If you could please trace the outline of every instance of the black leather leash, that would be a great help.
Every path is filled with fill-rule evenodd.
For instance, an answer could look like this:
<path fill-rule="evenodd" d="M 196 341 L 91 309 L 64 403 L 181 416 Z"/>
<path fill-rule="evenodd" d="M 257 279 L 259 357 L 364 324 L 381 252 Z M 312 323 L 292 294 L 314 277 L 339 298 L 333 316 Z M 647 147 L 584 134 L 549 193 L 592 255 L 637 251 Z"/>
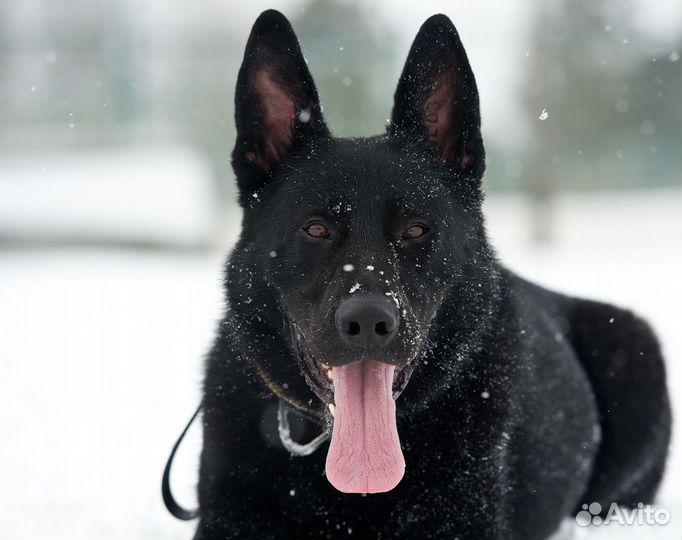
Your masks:
<path fill-rule="evenodd" d="M 330 435 L 326 429 L 319 435 L 309 442 L 304 444 L 298 443 L 291 438 L 289 426 L 288 415 L 294 413 L 318 424 L 320 419 L 315 419 L 294 408 L 280 399 L 278 410 L 278 432 L 283 445 L 293 456 L 308 456 L 317 450 L 322 443 L 329 439 Z M 173 460 L 180 445 L 189 429 L 199 414 L 203 406 L 202 401 L 183 430 L 175 443 L 167 460 L 164 470 L 162 481 L 162 494 L 164 503 L 167 509 L 175 518 L 185 521 L 191 520 L 199 516 L 199 509 L 189 510 L 185 509 L 175 500 L 170 487 L 170 477 Z"/>
<path fill-rule="evenodd" d="M 188 510 L 179 505 L 173 496 L 170 486 L 170 474 L 173 461 L 176 453 L 181 443 L 189 429 L 199 414 L 203 405 L 203 401 L 199 405 L 186 426 L 175 443 L 167 460 L 164 470 L 162 481 L 162 494 L 164 503 L 167 509 L 175 518 L 185 521 L 191 520 L 198 517 L 199 513 L 198 509 Z"/>

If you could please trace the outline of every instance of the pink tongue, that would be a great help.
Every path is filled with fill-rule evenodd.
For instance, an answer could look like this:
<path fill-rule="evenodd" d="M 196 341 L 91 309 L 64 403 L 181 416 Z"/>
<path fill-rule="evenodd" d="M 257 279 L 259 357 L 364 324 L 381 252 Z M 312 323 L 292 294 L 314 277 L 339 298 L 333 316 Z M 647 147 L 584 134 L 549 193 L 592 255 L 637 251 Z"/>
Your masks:
<path fill-rule="evenodd" d="M 332 436 L 326 462 L 326 475 L 331 484 L 342 493 L 376 493 L 389 491 L 397 485 L 404 475 L 405 464 L 396 427 L 396 407 L 392 395 L 392 386 L 395 367 L 381 362 L 366 361 L 333 368 L 335 405 L 336 405 Z"/>

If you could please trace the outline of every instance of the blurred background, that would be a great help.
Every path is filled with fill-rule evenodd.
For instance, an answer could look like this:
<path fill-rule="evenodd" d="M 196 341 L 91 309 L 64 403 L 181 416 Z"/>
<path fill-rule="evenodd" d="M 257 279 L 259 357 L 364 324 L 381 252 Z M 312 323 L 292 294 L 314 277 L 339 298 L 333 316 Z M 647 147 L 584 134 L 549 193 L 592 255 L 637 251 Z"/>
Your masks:
<path fill-rule="evenodd" d="M 291 19 L 319 89 L 329 125 L 338 136 L 362 136 L 382 132 L 389 116 L 394 88 L 410 45 L 421 23 L 433 13 L 446 12 L 457 26 L 478 81 L 488 159 L 486 211 L 491 239 L 504 263 L 531 279 L 568 293 L 597 298 L 633 308 L 649 319 L 658 331 L 668 363 L 675 410 L 682 415 L 679 363 L 682 351 L 682 7 L 677 0 L 504 0 L 493 4 L 427 0 L 400 4 L 386 0 L 289 0 L 276 3 L 160 0 L 12 0 L 0 4 L 0 400 L 1 539 L 189 538 L 195 525 L 174 521 L 162 508 L 159 484 L 166 453 L 198 402 L 202 360 L 222 308 L 220 284 L 223 258 L 238 235 L 240 219 L 229 156 L 234 140 L 232 93 L 250 26 L 261 11 L 275 6 Z M 666 527 L 607 527 L 588 531 L 593 538 L 679 538 L 682 531 L 679 436 L 675 435 L 669 469 L 657 502 L 674 516 Z M 194 428 L 177 461 L 172 485 L 185 505 L 193 505 L 200 431 Z"/>

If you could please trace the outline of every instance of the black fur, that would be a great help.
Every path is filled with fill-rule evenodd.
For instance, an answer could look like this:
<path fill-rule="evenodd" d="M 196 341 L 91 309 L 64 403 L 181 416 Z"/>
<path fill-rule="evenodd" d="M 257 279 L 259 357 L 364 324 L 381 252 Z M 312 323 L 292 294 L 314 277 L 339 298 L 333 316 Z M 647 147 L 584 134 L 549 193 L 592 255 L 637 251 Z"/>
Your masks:
<path fill-rule="evenodd" d="M 227 310 L 206 364 L 197 539 L 242 538 L 259 539 L 379 538 L 544 539 L 583 502 L 634 504 L 652 501 L 664 466 L 671 429 L 663 363 L 655 336 L 644 322 L 620 308 L 559 295 L 532 285 L 499 265 L 487 241 L 481 209 L 484 162 L 477 89 L 463 48 L 451 22 L 441 14 L 426 21 L 414 43 L 396 93 L 392 123 L 387 135 L 366 139 L 334 139 L 324 124 L 317 93 L 289 23 L 281 14 L 270 10 L 260 16 L 249 39 L 236 93 L 237 142 L 233 156 L 244 214 L 242 234 L 226 265 Z M 278 441 L 273 414 L 281 398 L 311 418 L 330 422 L 325 405 L 301 375 L 301 357 L 307 355 L 335 365 L 364 355 L 345 346 L 334 329 L 334 310 L 357 282 L 362 286 L 354 294 L 393 295 L 401 307 L 401 326 L 397 339 L 372 358 L 414 368 L 412 378 L 397 402 L 398 426 L 406 462 L 406 475 L 392 492 L 366 496 L 341 494 L 324 479 L 325 446 L 309 457 L 291 457 Z M 302 229 L 312 217 L 329 226 L 330 238 L 310 239 Z M 401 231 L 417 220 L 429 229 L 419 240 L 405 241 Z M 298 436 L 303 440 L 320 432 L 315 422 L 300 422 Z M 451 101 L 445 109 L 428 102 L 445 96 Z M 294 116 L 278 117 L 274 110 L 295 110 Z"/>

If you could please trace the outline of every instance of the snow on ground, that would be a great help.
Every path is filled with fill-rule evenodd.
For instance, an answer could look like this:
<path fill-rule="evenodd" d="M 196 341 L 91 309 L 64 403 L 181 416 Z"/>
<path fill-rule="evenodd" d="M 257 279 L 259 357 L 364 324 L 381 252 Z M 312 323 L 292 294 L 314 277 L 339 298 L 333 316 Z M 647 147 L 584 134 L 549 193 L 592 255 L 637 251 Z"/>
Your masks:
<path fill-rule="evenodd" d="M 168 451 L 198 401 L 202 356 L 206 351 L 222 307 L 220 294 L 221 256 L 213 253 L 64 249 L 0 251 L 0 394 L 1 398 L 0 491 L 0 539 L 178 539 L 191 537 L 194 524 L 176 521 L 166 513 L 160 498 L 160 476 Z M 611 301 L 633 308 L 650 320 L 659 333 L 668 362 L 675 411 L 681 415 L 680 372 L 682 307 L 681 200 L 679 190 L 649 193 L 572 195 L 557 202 L 557 242 L 545 247 L 532 247 L 524 233 L 529 211 L 527 204 L 513 197 L 492 197 L 487 206 L 491 235 L 503 261 L 527 277 L 563 291 Z M 580 530 L 568 524 L 561 537 L 604 539 L 678 539 L 682 531 L 679 482 L 681 478 L 679 440 L 676 435 L 669 469 L 657 503 L 671 512 L 674 520 L 664 527 L 595 527 Z M 180 501 L 192 506 L 200 431 L 195 429 L 179 454 L 172 483 Z"/>

